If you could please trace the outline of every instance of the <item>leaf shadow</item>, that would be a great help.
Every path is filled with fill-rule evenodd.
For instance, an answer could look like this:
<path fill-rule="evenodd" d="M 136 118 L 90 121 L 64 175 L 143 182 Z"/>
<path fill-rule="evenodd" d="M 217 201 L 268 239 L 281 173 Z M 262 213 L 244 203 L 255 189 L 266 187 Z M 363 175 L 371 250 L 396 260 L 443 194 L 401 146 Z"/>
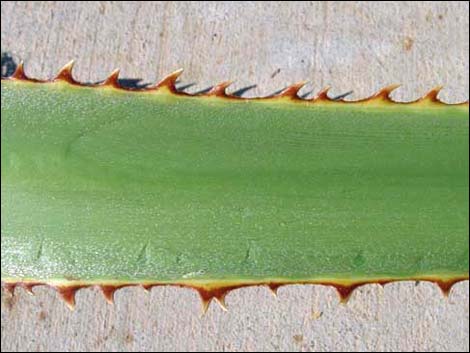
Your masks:
<path fill-rule="evenodd" d="M 13 57 L 10 53 L 6 52 L 2 52 L 1 55 L 1 77 L 7 77 L 12 75 L 15 71 L 17 67 L 17 64 Z"/>
<path fill-rule="evenodd" d="M 9 77 L 14 73 L 18 65 L 11 53 L 7 52 L 1 52 L 1 77 Z M 140 78 L 119 78 L 118 81 L 120 85 L 126 88 L 141 89 L 148 87 L 150 84 L 145 82 Z M 251 84 L 238 89 L 230 94 L 233 96 L 242 97 L 247 92 L 257 87 L 257 84 Z M 196 85 L 196 82 L 186 83 L 177 82 L 178 86 L 177 91 L 184 91 Z M 208 93 L 214 86 L 211 86 L 192 93 L 196 95 Z M 333 99 L 341 99 L 351 94 L 353 92 L 351 91 L 332 98 Z M 305 98 L 313 92 L 309 92 L 302 95 L 301 98 Z M 273 93 L 276 94 L 282 92 L 282 89 Z"/>

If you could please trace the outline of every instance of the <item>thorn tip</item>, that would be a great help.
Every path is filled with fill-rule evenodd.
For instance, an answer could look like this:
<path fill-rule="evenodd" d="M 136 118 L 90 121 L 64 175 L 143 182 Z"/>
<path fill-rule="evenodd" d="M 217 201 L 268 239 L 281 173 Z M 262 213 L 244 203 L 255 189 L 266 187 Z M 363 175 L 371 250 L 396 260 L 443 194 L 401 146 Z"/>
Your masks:
<path fill-rule="evenodd" d="M 299 99 L 301 98 L 297 95 L 300 90 L 308 81 L 300 81 L 300 82 L 292 84 L 283 90 L 278 94 L 273 97 L 279 98 L 277 97 L 285 97 L 293 99 Z"/>
<path fill-rule="evenodd" d="M 60 69 L 54 80 L 60 80 L 65 81 L 69 83 L 74 84 L 76 83 L 72 75 L 72 71 L 74 66 L 74 60 L 72 60 L 69 62 Z"/>
<path fill-rule="evenodd" d="M 60 296 L 65 303 L 68 308 L 72 311 L 74 311 L 76 302 L 75 301 L 76 288 L 74 288 L 62 287 L 64 288 L 58 287 L 57 290 Z"/>
<path fill-rule="evenodd" d="M 421 101 L 426 100 L 435 103 L 441 103 L 440 98 L 439 100 L 438 96 L 440 92 L 443 88 L 444 87 L 440 85 L 438 86 L 437 86 L 432 89 L 420 99 L 418 100 Z"/>
<path fill-rule="evenodd" d="M 277 298 L 278 294 L 278 290 L 280 286 L 281 285 L 275 284 L 269 284 L 268 287 L 273 296 Z"/>
<path fill-rule="evenodd" d="M 109 286 L 102 285 L 100 288 L 105 299 L 109 304 L 113 305 L 114 303 L 114 294 L 115 292 L 118 288 L 114 286 Z"/>
<path fill-rule="evenodd" d="M 11 297 L 13 297 L 15 293 L 16 285 L 15 283 L 5 283 L 3 287 L 4 287 L 5 292 Z"/>
<path fill-rule="evenodd" d="M 223 311 L 228 312 L 228 309 L 225 300 L 225 294 L 222 295 L 218 297 L 215 297 L 216 302 L 217 302 Z"/>
<path fill-rule="evenodd" d="M 24 68 L 24 63 L 22 60 L 17 66 L 14 72 L 10 77 L 11 79 L 22 80 L 26 80 L 28 79 L 25 73 Z"/>
<path fill-rule="evenodd" d="M 385 87 L 380 90 L 369 99 L 374 100 L 382 100 L 391 101 L 391 97 L 390 96 L 392 92 L 401 86 L 401 84 L 392 84 Z"/>
<path fill-rule="evenodd" d="M 119 76 L 120 70 L 118 69 L 114 69 L 111 74 L 103 81 L 102 85 L 104 86 L 108 86 L 118 88 L 120 88 L 119 81 Z"/>
<path fill-rule="evenodd" d="M 231 85 L 232 83 L 232 81 L 225 81 L 220 83 L 215 86 L 205 95 L 210 96 L 226 97 L 227 95 L 226 91 L 227 87 Z"/>
<path fill-rule="evenodd" d="M 212 300 L 213 299 L 202 299 L 201 297 L 201 305 L 202 303 L 201 312 L 201 316 L 204 316 L 207 312 L 209 307 Z"/>
<path fill-rule="evenodd" d="M 317 95 L 313 100 L 314 102 L 319 101 L 329 101 L 331 100 L 329 96 L 328 97 L 328 93 L 330 90 L 331 89 L 330 86 L 328 86 L 326 87 L 320 91 Z"/>
<path fill-rule="evenodd" d="M 146 293 L 150 293 L 153 287 L 152 285 L 142 285 L 142 287 Z"/>
<path fill-rule="evenodd" d="M 25 284 L 23 287 L 28 294 L 32 296 L 36 295 L 35 294 L 33 290 L 34 286 L 34 284 Z"/>
<path fill-rule="evenodd" d="M 182 73 L 184 69 L 178 69 L 165 77 L 157 84 L 152 88 L 157 90 L 164 87 L 171 91 L 172 92 L 176 94 L 177 90 L 175 85 L 176 81 Z"/>

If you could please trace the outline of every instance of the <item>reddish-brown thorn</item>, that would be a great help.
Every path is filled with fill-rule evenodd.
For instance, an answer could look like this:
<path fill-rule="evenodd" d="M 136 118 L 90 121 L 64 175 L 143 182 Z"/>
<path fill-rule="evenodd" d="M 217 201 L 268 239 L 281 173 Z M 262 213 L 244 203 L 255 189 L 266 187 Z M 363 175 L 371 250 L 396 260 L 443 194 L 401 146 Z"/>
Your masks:
<path fill-rule="evenodd" d="M 231 290 L 251 285 L 266 285 L 275 293 L 280 286 L 286 285 L 290 283 L 267 282 L 256 284 L 245 284 L 230 286 L 217 287 L 209 289 L 183 284 L 173 284 L 180 287 L 189 287 L 194 289 L 198 292 L 202 302 L 202 312 L 205 313 L 208 309 L 210 303 L 214 298 L 221 305 L 222 309 L 226 309 L 224 298 Z M 299 284 L 315 284 L 326 285 L 335 287 L 340 297 L 341 303 L 346 303 L 353 292 L 357 287 L 367 284 L 371 284 L 375 283 L 383 286 L 388 283 L 393 282 L 398 280 L 376 280 L 343 285 L 338 284 L 331 282 L 304 282 L 300 281 Z M 53 286 L 70 309 L 73 309 L 75 305 L 75 294 L 77 290 L 91 286 L 90 285 L 65 286 Z M 457 278 L 444 280 L 423 278 L 422 280 L 418 278 L 414 280 L 430 281 L 437 284 L 445 296 L 449 294 L 453 285 L 461 281 L 468 280 L 468 276 L 462 276 Z M 34 286 L 48 284 L 39 282 L 33 283 L 26 283 L 20 281 L 13 283 L 8 283 L 2 282 L 5 291 L 11 295 L 13 295 L 15 288 L 20 286 L 31 292 Z M 137 284 L 126 284 L 110 286 L 104 289 L 105 298 L 110 299 L 110 294 L 116 290 L 125 286 L 134 286 Z M 168 284 L 156 284 L 151 284 L 139 285 L 149 291 L 153 286 L 168 285 Z"/>
<path fill-rule="evenodd" d="M 200 288 L 195 288 L 199 294 L 202 302 L 202 312 L 204 315 L 207 311 L 212 300 L 215 299 L 222 309 L 222 310 L 227 311 L 227 307 L 225 303 L 225 298 L 229 291 L 234 288 L 228 287 L 223 287 L 212 290 L 207 290 Z"/>
<path fill-rule="evenodd" d="M 298 93 L 303 86 L 308 82 L 306 81 L 302 81 L 291 85 L 283 90 L 279 93 L 274 96 L 275 97 L 286 97 L 294 99 L 301 99 L 298 97 Z"/>
<path fill-rule="evenodd" d="M 271 283 L 267 285 L 269 286 L 268 287 L 271 292 L 275 298 L 276 296 L 277 298 L 278 292 L 279 287 L 281 287 L 281 285 L 279 284 L 275 284 Z"/>
<path fill-rule="evenodd" d="M 222 82 L 213 87 L 213 88 L 205 95 L 210 96 L 227 97 L 226 88 L 233 83 L 231 82 L 233 81 L 224 81 L 226 82 Z"/>
<path fill-rule="evenodd" d="M 461 280 L 458 279 L 456 280 L 450 280 L 446 281 L 438 280 L 434 282 L 438 285 L 442 293 L 446 298 L 450 295 L 452 287 Z"/>
<path fill-rule="evenodd" d="M 382 100 L 391 101 L 390 95 L 392 91 L 393 91 L 402 85 L 398 84 L 393 84 L 383 88 L 373 95 L 373 96 L 365 100 Z"/>
<path fill-rule="evenodd" d="M 166 87 L 168 89 L 172 92 L 176 93 L 177 91 L 175 85 L 176 81 L 183 71 L 183 69 L 179 69 L 170 74 L 164 78 L 153 87 L 149 89 L 157 89 L 162 87 Z"/>
<path fill-rule="evenodd" d="M 192 288 L 195 289 L 198 293 L 201 300 L 201 303 L 202 315 L 205 315 L 207 311 L 214 296 L 211 292 L 201 288 L 197 288 L 196 287 Z"/>
<path fill-rule="evenodd" d="M 115 69 L 101 84 L 103 86 L 108 86 L 118 88 L 120 88 L 119 79 L 119 75 L 120 71 L 119 69 Z"/>
<path fill-rule="evenodd" d="M 54 79 L 54 81 L 59 80 L 61 80 L 72 84 L 76 84 L 78 82 L 73 78 L 72 73 L 73 68 L 74 64 L 74 61 L 72 60 L 63 67 L 60 69 L 58 73 Z"/>
<path fill-rule="evenodd" d="M 5 283 L 4 285 L 4 289 L 6 293 L 10 296 L 14 296 L 17 285 L 16 283 Z"/>
<path fill-rule="evenodd" d="M 359 284 L 354 284 L 347 286 L 334 284 L 332 285 L 336 290 L 340 299 L 340 303 L 342 304 L 346 304 L 349 300 L 355 289 L 366 283 L 357 283 Z"/>
<path fill-rule="evenodd" d="M 383 280 L 381 281 L 377 281 L 377 284 L 381 286 L 382 287 L 386 287 L 384 286 L 388 284 L 392 281 Z"/>
<path fill-rule="evenodd" d="M 76 291 L 80 288 L 74 287 L 56 287 L 56 289 L 59 295 L 64 301 L 68 308 L 73 311 L 75 308 L 75 297 Z"/>
<path fill-rule="evenodd" d="M 10 77 L 11 79 L 22 80 L 28 80 L 28 78 L 25 73 L 24 68 L 24 63 L 21 61 L 16 68 L 14 72 Z"/>
<path fill-rule="evenodd" d="M 155 286 L 151 285 L 141 285 L 142 288 L 148 293 L 150 293 L 152 289 Z"/>
<path fill-rule="evenodd" d="M 438 86 L 432 89 L 426 94 L 421 98 L 420 97 L 419 101 L 428 100 L 426 101 L 441 103 L 441 102 L 438 98 L 438 96 L 440 92 L 443 88 L 443 86 Z"/>
<path fill-rule="evenodd" d="M 119 288 L 115 286 L 110 286 L 102 285 L 100 286 L 99 286 L 106 301 L 110 304 L 114 304 L 114 295 L 117 289 L 119 289 Z"/>
<path fill-rule="evenodd" d="M 212 300 L 212 298 L 207 300 L 201 298 L 201 314 L 204 315 L 207 313 L 209 307 Z"/>
<path fill-rule="evenodd" d="M 316 97 L 314 97 L 313 101 L 329 101 L 331 100 L 328 95 L 329 90 L 330 92 L 330 88 L 331 87 L 327 86 L 318 93 Z"/>
<path fill-rule="evenodd" d="M 221 308 L 222 310 L 227 312 L 228 310 L 225 300 L 226 294 L 223 294 L 218 297 L 216 297 L 214 298 Z"/>
<path fill-rule="evenodd" d="M 25 291 L 29 294 L 34 296 L 34 293 L 33 288 L 37 285 L 35 284 L 25 284 L 27 283 L 23 284 L 23 287 Z"/>

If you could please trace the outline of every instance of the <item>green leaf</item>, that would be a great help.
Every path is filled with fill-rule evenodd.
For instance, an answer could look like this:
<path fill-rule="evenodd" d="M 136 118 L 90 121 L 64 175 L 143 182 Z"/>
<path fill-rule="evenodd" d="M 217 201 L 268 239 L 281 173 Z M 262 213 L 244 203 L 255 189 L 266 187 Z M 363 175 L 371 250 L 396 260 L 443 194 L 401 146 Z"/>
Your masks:
<path fill-rule="evenodd" d="M 274 287 L 291 283 L 319 283 L 336 285 L 347 296 L 350 289 L 364 283 L 398 280 L 434 280 L 444 288 L 457 280 L 469 278 L 469 133 L 468 104 L 450 106 L 427 99 L 411 104 L 392 103 L 382 95 L 359 103 L 332 102 L 323 98 L 312 102 L 293 98 L 292 91 L 271 99 L 231 99 L 220 95 L 197 97 L 178 94 L 162 84 L 158 89 L 135 92 L 111 87 L 83 87 L 58 80 L 47 84 L 15 79 L 1 82 L 1 280 L 9 285 L 47 283 L 63 289 L 102 284 L 112 298 L 112 288 L 130 284 L 174 284 L 198 288 L 208 302 L 214 296 L 222 300 L 227 290 L 243 285 L 266 284 Z"/>

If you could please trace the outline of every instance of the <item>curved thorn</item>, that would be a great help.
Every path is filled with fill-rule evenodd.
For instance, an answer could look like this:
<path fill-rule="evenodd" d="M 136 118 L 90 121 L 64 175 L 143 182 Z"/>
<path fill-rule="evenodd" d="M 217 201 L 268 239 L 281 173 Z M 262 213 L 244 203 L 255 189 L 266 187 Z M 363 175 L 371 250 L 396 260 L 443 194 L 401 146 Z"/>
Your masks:
<path fill-rule="evenodd" d="M 385 87 L 380 90 L 367 100 L 384 100 L 391 101 L 391 99 L 390 95 L 392 92 L 393 91 L 401 86 L 401 84 L 393 84 Z"/>
<path fill-rule="evenodd" d="M 203 299 L 201 296 L 201 305 L 202 303 L 201 310 L 201 316 L 204 316 L 207 312 L 209 307 L 212 300 L 212 298 L 208 299 Z"/>
<path fill-rule="evenodd" d="M 118 88 L 120 88 L 119 80 L 119 76 L 120 70 L 118 69 L 116 69 L 112 71 L 112 73 L 100 84 L 103 86 L 108 86 Z"/>
<path fill-rule="evenodd" d="M 215 297 L 216 302 L 217 302 L 223 311 L 227 312 L 228 310 L 225 300 L 225 294 L 222 295 L 218 297 Z"/>
<path fill-rule="evenodd" d="M 206 313 L 209 307 L 211 302 L 214 297 L 214 294 L 210 291 L 200 288 L 194 288 L 198 293 L 201 301 L 202 307 L 201 306 L 202 311 L 201 316 L 204 316 Z"/>
<path fill-rule="evenodd" d="M 142 287 L 146 293 L 150 293 L 153 287 L 153 285 L 142 285 Z"/>
<path fill-rule="evenodd" d="M 379 284 L 382 288 L 386 288 L 384 287 L 391 282 L 388 281 L 378 281 L 377 284 Z"/>
<path fill-rule="evenodd" d="M 437 284 L 440 289 L 442 293 L 445 298 L 448 298 L 451 292 L 452 288 L 458 281 L 436 281 L 435 283 Z"/>
<path fill-rule="evenodd" d="M 316 97 L 314 97 L 313 101 L 329 101 L 331 100 L 329 96 L 328 95 L 329 90 L 330 92 L 331 87 L 329 86 L 327 86 L 318 93 Z"/>
<path fill-rule="evenodd" d="M 29 295 L 34 296 L 35 294 L 33 290 L 34 286 L 34 284 L 25 284 L 23 287 L 24 289 Z"/>
<path fill-rule="evenodd" d="M 56 80 L 60 80 L 68 82 L 73 84 L 76 83 L 76 82 L 72 75 L 72 71 L 74 66 L 74 60 L 71 60 L 71 61 L 61 68 L 58 73 L 54 79 L 54 81 Z"/>
<path fill-rule="evenodd" d="M 347 304 L 353 293 L 355 289 L 364 284 L 360 283 L 357 283 L 359 284 L 347 285 L 348 286 L 342 285 L 334 285 L 335 288 L 339 297 L 341 305 L 342 304 Z"/>
<path fill-rule="evenodd" d="M 298 97 L 298 93 L 300 90 L 308 81 L 301 81 L 299 82 L 291 85 L 286 88 L 279 93 L 274 96 L 275 97 L 286 97 L 294 99 L 301 99 Z"/>
<path fill-rule="evenodd" d="M 102 285 L 100 288 L 105 299 L 109 304 L 113 305 L 114 303 L 114 294 L 115 292 L 118 288 L 114 286 L 109 286 Z"/>
<path fill-rule="evenodd" d="M 214 86 L 206 95 L 207 96 L 212 96 L 225 97 L 227 96 L 226 89 L 229 86 L 234 82 L 231 81 L 224 81 Z"/>
<path fill-rule="evenodd" d="M 65 303 L 72 312 L 75 308 L 75 303 L 76 305 L 75 299 L 76 289 L 74 288 L 62 287 L 58 287 L 57 290 L 59 295 Z"/>
<path fill-rule="evenodd" d="M 443 88 L 443 86 L 437 86 L 432 89 L 429 92 L 419 99 L 419 101 L 428 101 L 432 102 L 441 103 L 441 102 L 438 98 L 438 96 L 440 92 Z"/>
<path fill-rule="evenodd" d="M 22 80 L 27 80 L 28 78 L 25 73 L 24 68 L 24 63 L 25 62 L 21 61 L 16 68 L 14 72 L 10 77 L 11 79 Z"/>
<path fill-rule="evenodd" d="M 178 69 L 165 77 L 153 87 L 153 89 L 166 88 L 172 92 L 177 92 L 176 85 L 175 87 L 176 81 L 182 73 L 184 69 Z"/>
<path fill-rule="evenodd" d="M 17 285 L 14 283 L 5 283 L 4 285 L 4 289 L 7 294 L 11 297 L 13 297 L 15 293 L 15 290 Z"/>
<path fill-rule="evenodd" d="M 278 290 L 280 286 L 281 285 L 273 284 L 269 284 L 268 287 L 273 296 L 276 297 L 278 296 Z"/>

